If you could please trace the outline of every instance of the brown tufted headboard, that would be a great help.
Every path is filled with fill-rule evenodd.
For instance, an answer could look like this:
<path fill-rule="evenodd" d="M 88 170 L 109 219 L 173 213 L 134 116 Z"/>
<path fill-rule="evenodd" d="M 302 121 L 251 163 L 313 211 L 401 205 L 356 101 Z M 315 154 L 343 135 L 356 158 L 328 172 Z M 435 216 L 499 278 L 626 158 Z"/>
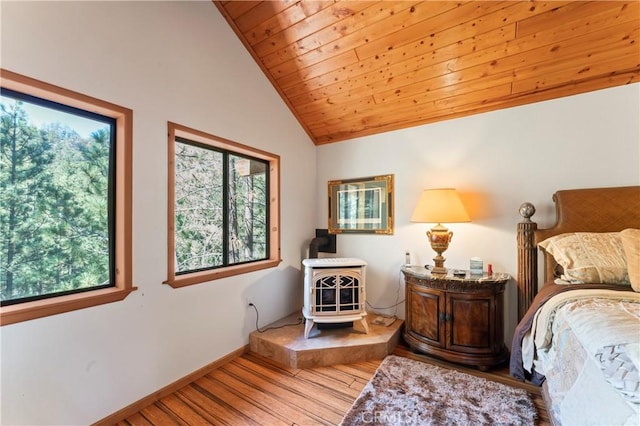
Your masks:
<path fill-rule="evenodd" d="M 530 219 L 535 212 L 534 206 L 525 202 L 520 209 L 520 213 L 525 219 L 517 225 L 518 257 L 518 320 L 524 316 L 538 290 L 538 255 L 537 244 L 545 239 L 558 234 L 574 232 L 616 232 L 628 228 L 640 229 L 640 186 L 561 190 L 552 195 L 556 208 L 556 223 L 548 229 L 537 229 L 537 224 Z M 556 263 L 551 256 L 543 252 L 544 272 L 543 283 L 553 280 Z"/>

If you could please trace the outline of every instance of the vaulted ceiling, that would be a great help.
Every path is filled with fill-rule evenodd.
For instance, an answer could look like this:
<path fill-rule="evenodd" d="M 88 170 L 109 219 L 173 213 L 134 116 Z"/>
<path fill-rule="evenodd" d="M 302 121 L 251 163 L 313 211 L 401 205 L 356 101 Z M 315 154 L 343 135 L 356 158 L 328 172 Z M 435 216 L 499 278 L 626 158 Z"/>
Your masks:
<path fill-rule="evenodd" d="M 213 1 L 315 143 L 322 144 L 373 134 L 640 81 L 640 1 L 502 1 Z"/>

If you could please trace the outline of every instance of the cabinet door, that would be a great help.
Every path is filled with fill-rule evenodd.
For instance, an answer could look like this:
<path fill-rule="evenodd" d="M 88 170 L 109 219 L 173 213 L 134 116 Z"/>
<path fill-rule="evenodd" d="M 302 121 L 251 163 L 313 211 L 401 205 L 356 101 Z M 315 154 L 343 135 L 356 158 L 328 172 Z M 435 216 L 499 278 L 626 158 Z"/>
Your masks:
<path fill-rule="evenodd" d="M 488 354 L 493 353 L 496 340 L 496 306 L 494 294 L 479 294 L 447 293 L 447 311 L 450 315 L 446 330 L 448 349 L 471 354 Z"/>
<path fill-rule="evenodd" d="M 436 290 L 427 289 L 420 286 L 410 285 L 408 293 L 408 311 L 407 326 L 409 331 L 415 338 L 435 347 L 445 347 L 445 335 L 444 321 L 440 321 L 440 318 L 444 318 L 445 302 L 445 298 L 444 293 Z"/>

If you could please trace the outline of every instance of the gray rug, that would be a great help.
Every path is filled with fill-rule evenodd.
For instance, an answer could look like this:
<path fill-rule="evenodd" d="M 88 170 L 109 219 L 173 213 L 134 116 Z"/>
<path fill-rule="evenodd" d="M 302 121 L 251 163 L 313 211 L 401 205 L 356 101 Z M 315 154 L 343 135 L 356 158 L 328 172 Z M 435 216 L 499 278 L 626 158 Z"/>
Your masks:
<path fill-rule="evenodd" d="M 460 372 L 393 355 L 385 358 L 341 422 L 341 426 L 372 425 L 475 425 L 481 424 L 494 425 L 533 425 L 537 416 L 534 404 L 525 390 L 512 387 Z"/>

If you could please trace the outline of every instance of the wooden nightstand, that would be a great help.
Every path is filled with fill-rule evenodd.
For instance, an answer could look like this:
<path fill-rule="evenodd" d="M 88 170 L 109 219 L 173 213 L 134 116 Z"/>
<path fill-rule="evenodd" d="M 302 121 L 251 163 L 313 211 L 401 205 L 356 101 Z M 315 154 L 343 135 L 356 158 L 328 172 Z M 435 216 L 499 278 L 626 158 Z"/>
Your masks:
<path fill-rule="evenodd" d="M 421 352 L 453 362 L 475 366 L 483 370 L 500 364 L 508 360 L 508 353 L 504 344 L 503 305 L 505 285 L 510 279 L 509 274 L 497 273 L 491 275 L 473 276 L 467 271 L 465 277 L 455 277 L 450 270 L 447 275 L 432 275 L 429 270 L 419 266 L 403 266 L 402 271 L 405 277 L 405 300 L 406 312 L 404 338 L 412 350 Z"/>

